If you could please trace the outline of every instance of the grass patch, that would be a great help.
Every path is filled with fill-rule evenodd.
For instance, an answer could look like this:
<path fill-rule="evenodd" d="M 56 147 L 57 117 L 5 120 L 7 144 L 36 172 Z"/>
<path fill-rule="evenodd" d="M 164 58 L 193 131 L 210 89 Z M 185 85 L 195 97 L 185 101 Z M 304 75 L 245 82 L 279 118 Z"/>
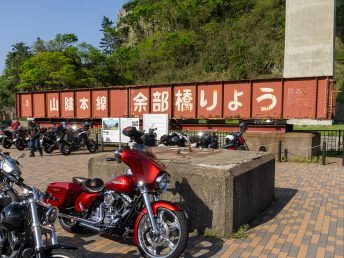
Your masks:
<path fill-rule="evenodd" d="M 299 157 L 288 158 L 288 160 L 292 162 L 309 163 L 320 163 L 318 162 L 322 159 L 321 158 L 320 156 L 315 156 L 311 158 Z"/>
<path fill-rule="evenodd" d="M 234 238 L 237 239 L 242 238 L 246 238 L 250 235 L 249 234 L 247 231 L 249 227 L 250 226 L 246 224 L 244 225 L 239 227 L 239 229 L 235 232 L 230 235 L 230 238 Z"/>
<path fill-rule="evenodd" d="M 239 122 L 239 120 L 235 120 L 234 118 L 234 120 L 230 119 L 229 120 L 225 120 L 225 124 L 238 125 L 239 125 L 240 120 Z"/>
<path fill-rule="evenodd" d="M 344 124 L 336 124 L 334 125 L 294 125 L 293 128 L 295 130 L 311 130 L 315 131 L 320 130 L 344 130 Z"/>

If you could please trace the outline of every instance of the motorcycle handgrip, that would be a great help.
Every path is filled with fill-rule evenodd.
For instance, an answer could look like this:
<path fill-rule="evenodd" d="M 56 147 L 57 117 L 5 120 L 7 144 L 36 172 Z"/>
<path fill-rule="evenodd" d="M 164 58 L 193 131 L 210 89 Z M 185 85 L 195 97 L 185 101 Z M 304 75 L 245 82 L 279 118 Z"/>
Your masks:
<path fill-rule="evenodd" d="M 118 160 L 114 157 L 113 157 L 106 158 L 106 161 L 114 161 Z"/>
<path fill-rule="evenodd" d="M 44 198 L 49 199 L 54 201 L 58 201 L 60 200 L 56 198 L 49 193 L 48 192 L 44 192 Z"/>

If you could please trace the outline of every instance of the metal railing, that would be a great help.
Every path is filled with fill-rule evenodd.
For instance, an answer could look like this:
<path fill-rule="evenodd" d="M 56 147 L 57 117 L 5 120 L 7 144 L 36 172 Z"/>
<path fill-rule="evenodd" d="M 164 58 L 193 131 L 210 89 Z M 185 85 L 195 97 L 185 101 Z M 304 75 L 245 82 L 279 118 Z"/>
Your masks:
<path fill-rule="evenodd" d="M 326 142 L 326 149 L 327 155 L 332 156 L 339 156 L 343 154 L 344 146 L 344 130 L 301 130 L 298 132 L 308 132 L 310 133 L 317 132 L 321 135 L 320 143 Z M 219 146 L 221 149 L 225 144 L 225 137 L 232 132 L 225 132 L 217 131 L 216 134 L 218 136 Z M 91 128 L 91 137 L 96 140 L 97 137 L 97 141 L 100 145 L 101 142 L 101 128 Z M 177 132 L 182 133 L 188 136 L 197 136 L 200 131 L 184 131 L 172 130 L 169 132 Z M 211 134 L 215 131 L 202 131 L 203 133 L 207 133 Z M 322 148 L 323 144 L 321 144 L 321 152 L 323 147 Z M 157 139 L 159 143 L 160 139 Z M 299 131 L 294 131 L 297 132 Z"/>
<path fill-rule="evenodd" d="M 317 132 L 320 134 L 321 138 L 320 143 L 326 142 L 326 151 L 329 155 L 338 156 L 342 154 L 344 149 L 344 130 L 305 130 L 295 131 L 298 132 L 308 132 L 310 133 Z M 321 144 L 321 151 L 323 148 L 323 144 Z"/>

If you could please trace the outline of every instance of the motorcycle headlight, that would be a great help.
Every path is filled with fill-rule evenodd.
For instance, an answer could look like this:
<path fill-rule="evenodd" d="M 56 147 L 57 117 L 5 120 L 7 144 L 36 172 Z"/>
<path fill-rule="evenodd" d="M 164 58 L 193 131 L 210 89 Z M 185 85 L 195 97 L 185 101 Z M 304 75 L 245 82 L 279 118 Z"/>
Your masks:
<path fill-rule="evenodd" d="M 59 212 L 57 208 L 53 206 L 52 206 L 50 207 L 49 207 L 45 215 L 45 222 L 48 224 L 53 224 L 56 220 L 58 217 Z"/>
<path fill-rule="evenodd" d="M 230 140 L 230 141 L 234 140 L 234 136 L 233 135 L 230 135 L 226 136 L 226 139 Z"/>
<path fill-rule="evenodd" d="M 3 164 L 2 170 L 3 168 L 4 172 L 8 173 L 12 171 L 13 170 L 11 166 L 5 162 Z"/>
<path fill-rule="evenodd" d="M 167 173 L 163 173 L 163 174 L 159 176 L 156 180 L 156 187 L 161 190 L 164 191 L 166 191 L 169 185 L 170 179 L 170 175 Z"/>

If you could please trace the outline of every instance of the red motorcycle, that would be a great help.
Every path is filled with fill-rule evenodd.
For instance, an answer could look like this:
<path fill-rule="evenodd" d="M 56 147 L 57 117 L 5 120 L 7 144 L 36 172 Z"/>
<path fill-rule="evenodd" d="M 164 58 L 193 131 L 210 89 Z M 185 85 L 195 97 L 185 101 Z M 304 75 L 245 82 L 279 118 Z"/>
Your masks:
<path fill-rule="evenodd" d="M 225 137 L 225 143 L 224 148 L 228 150 L 244 150 L 248 151 L 249 149 L 247 144 L 245 140 L 242 135 L 243 135 L 243 133 L 247 131 L 248 127 L 247 123 L 243 122 L 241 122 L 239 126 L 240 130 L 239 131 L 232 134 L 230 134 Z"/>
<path fill-rule="evenodd" d="M 46 201 L 60 209 L 59 217 L 62 228 L 69 232 L 77 233 L 86 228 L 98 232 L 123 237 L 133 234 L 135 244 L 144 257 L 159 258 L 177 258 L 184 252 L 188 239 L 188 233 L 186 217 L 182 209 L 174 204 L 160 199 L 160 194 L 168 188 L 170 176 L 165 170 L 165 166 L 161 163 L 148 147 L 138 144 L 132 144 L 131 149 L 116 151 L 114 157 L 106 160 L 111 161 L 123 162 L 130 167 L 125 174 L 117 177 L 105 184 L 100 178 L 91 179 L 74 177 L 72 182 L 56 182 L 48 185 L 47 190 L 56 200 Z M 136 128 L 130 127 L 122 130 L 126 136 L 131 137 L 135 134 Z"/>

